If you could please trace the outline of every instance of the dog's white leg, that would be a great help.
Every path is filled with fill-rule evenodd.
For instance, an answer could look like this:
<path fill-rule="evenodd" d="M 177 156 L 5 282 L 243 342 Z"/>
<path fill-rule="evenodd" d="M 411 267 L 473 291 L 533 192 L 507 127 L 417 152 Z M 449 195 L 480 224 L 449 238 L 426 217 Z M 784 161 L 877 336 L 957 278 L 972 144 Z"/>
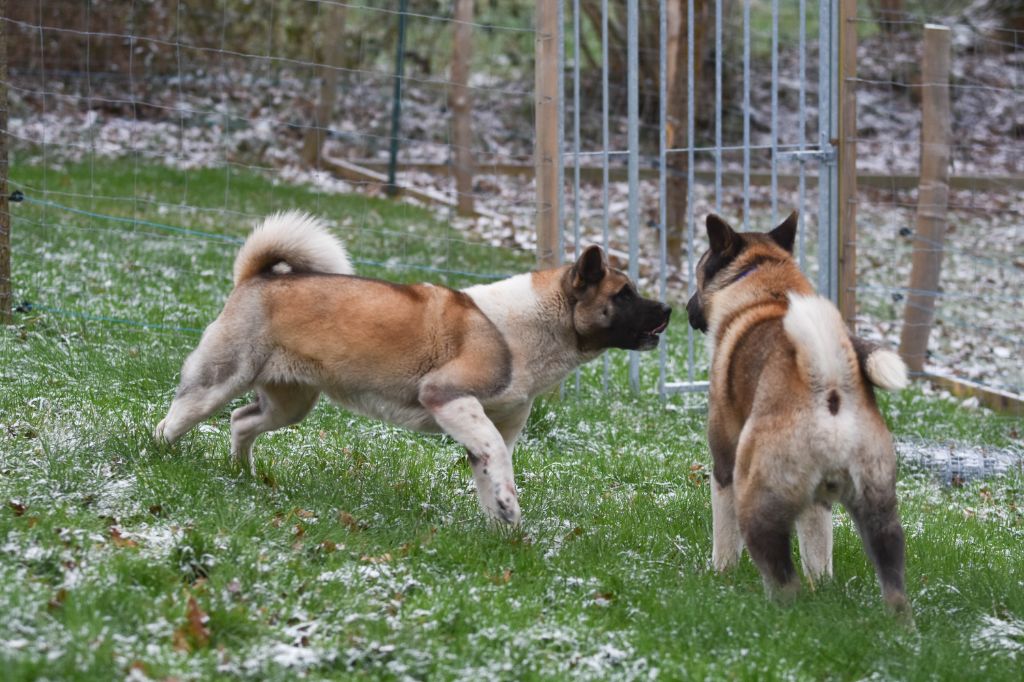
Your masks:
<path fill-rule="evenodd" d="M 716 571 L 725 571 L 738 563 L 741 554 L 743 541 L 736 515 L 734 484 L 722 487 L 713 476 L 711 480 L 712 489 L 711 493 L 713 522 L 713 540 L 712 565 Z"/>
<path fill-rule="evenodd" d="M 421 391 L 421 401 L 430 412 L 441 429 L 466 447 L 473 471 L 481 506 L 490 517 L 511 525 L 517 525 L 520 520 L 520 510 L 514 480 L 511 455 L 500 432 L 486 415 L 480 402 L 473 396 L 461 396 L 442 402 L 435 399 L 438 392 L 429 390 Z"/>
<path fill-rule="evenodd" d="M 801 561 L 804 573 L 813 585 L 823 578 L 831 578 L 833 574 L 833 530 L 831 506 L 826 506 L 815 502 L 798 516 L 796 525 Z"/>
<path fill-rule="evenodd" d="M 315 404 L 319 394 L 318 390 L 309 386 L 270 384 L 258 388 L 256 400 L 252 403 L 234 410 L 231 416 L 231 453 L 235 463 L 242 463 L 251 474 L 255 476 L 255 468 L 252 456 L 252 447 L 255 440 L 260 434 L 299 422 L 306 416 Z"/>

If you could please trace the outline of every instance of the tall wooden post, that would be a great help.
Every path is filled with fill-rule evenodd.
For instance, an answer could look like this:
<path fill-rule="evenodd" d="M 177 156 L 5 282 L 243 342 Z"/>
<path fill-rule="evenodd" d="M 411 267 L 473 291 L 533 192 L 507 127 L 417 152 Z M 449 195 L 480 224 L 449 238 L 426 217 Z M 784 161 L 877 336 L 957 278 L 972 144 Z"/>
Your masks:
<path fill-rule="evenodd" d="M 303 142 L 303 158 L 306 164 L 313 166 L 318 165 L 323 144 L 326 137 L 326 129 L 329 125 L 333 113 L 337 90 L 338 68 L 342 55 L 342 48 L 345 43 L 343 37 L 346 7 L 342 5 L 328 5 L 324 8 L 326 13 L 323 26 L 323 52 L 324 64 L 320 66 L 321 80 L 319 99 L 315 111 L 315 118 L 310 127 L 306 130 Z"/>
<path fill-rule="evenodd" d="M 468 87 L 472 49 L 472 38 L 473 0 L 455 0 L 454 17 L 454 41 L 451 72 L 450 106 L 453 117 L 453 140 L 458 214 L 465 216 L 474 215 L 473 177 L 474 173 L 474 164 L 472 148 L 472 108 L 471 93 Z"/>
<path fill-rule="evenodd" d="M 0 0 L 0 324 L 8 324 L 12 322 L 11 307 L 12 292 L 11 283 L 11 248 L 10 244 L 11 226 L 8 198 L 8 173 L 9 169 L 8 150 L 8 92 L 7 43 L 6 0 Z"/>
<path fill-rule="evenodd" d="M 850 329 L 854 330 L 856 313 L 857 262 L 856 257 L 857 235 L 856 212 L 857 205 L 856 150 L 857 127 L 856 114 L 857 40 L 857 0 L 840 0 L 839 16 L 840 70 L 839 101 L 840 105 L 838 159 L 838 306 L 844 320 Z"/>
<path fill-rule="evenodd" d="M 951 139 L 951 117 L 949 91 L 950 47 L 950 31 L 945 26 L 925 25 L 922 65 L 922 121 L 920 183 L 919 188 L 915 239 L 913 248 L 911 276 L 904 314 L 904 323 L 901 335 L 900 352 L 909 368 L 917 373 L 923 370 L 940 277 L 949 190 L 948 179 Z"/>
<path fill-rule="evenodd" d="M 538 0 L 536 12 L 535 43 L 535 124 L 536 130 L 535 155 L 535 170 L 537 201 L 537 263 L 540 268 L 555 267 L 559 262 L 558 245 L 559 226 L 558 221 L 558 165 L 560 161 L 558 143 L 558 102 L 562 95 L 558 90 L 558 15 L 559 3 L 555 0 Z"/>

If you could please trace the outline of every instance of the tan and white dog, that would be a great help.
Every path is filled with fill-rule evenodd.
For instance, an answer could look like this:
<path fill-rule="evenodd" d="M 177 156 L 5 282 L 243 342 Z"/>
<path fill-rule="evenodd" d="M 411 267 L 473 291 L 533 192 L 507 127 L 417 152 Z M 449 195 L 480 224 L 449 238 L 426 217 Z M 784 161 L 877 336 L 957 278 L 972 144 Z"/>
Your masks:
<path fill-rule="evenodd" d="M 873 560 L 886 602 L 898 612 L 910 615 L 904 588 L 904 537 L 897 510 L 895 487 L 896 460 L 891 437 L 874 399 L 873 385 L 893 390 L 906 386 L 906 368 L 897 355 L 850 336 L 835 305 L 816 295 L 791 255 L 798 221 L 795 213 L 769 233 L 738 233 L 715 214 L 706 219 L 710 248 L 701 258 L 696 270 L 697 289 L 687 306 L 691 326 L 708 333 L 711 356 L 708 438 L 714 463 L 712 493 L 714 569 L 722 571 L 737 563 L 744 543 L 761 573 L 768 593 L 790 598 L 800 587 L 791 556 L 791 533 L 796 528 L 804 574 L 813 582 L 832 575 L 832 504 L 840 501 L 855 521 L 869 557 Z"/>
<path fill-rule="evenodd" d="M 626 275 L 608 266 L 600 247 L 587 247 L 575 263 L 458 291 L 429 284 L 404 285 L 354 276 L 345 248 L 315 218 L 294 211 L 270 216 L 247 238 L 234 264 L 234 288 L 218 318 L 205 330 L 198 346 L 185 361 L 175 399 L 154 434 L 158 440 L 171 443 L 234 398 L 255 390 L 255 400 L 231 414 L 231 453 L 253 471 L 252 444 L 258 435 L 303 420 L 322 393 L 350 410 L 419 431 L 446 433 L 466 447 L 483 510 L 490 516 L 508 524 L 520 523 L 520 509 L 513 475 L 512 451 L 537 395 L 556 385 L 571 371 L 609 348 L 645 350 L 655 348 L 672 312 L 667 305 L 641 297 Z"/>

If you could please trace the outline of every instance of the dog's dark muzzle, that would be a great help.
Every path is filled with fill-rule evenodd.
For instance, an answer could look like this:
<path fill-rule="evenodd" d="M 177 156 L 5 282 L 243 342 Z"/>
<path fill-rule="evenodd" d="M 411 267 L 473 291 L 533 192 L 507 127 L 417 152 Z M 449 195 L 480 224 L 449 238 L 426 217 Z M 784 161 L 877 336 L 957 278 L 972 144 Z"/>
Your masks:
<path fill-rule="evenodd" d="M 660 339 L 660 335 L 667 329 L 672 311 L 671 307 L 662 303 L 656 303 L 657 307 L 651 317 L 651 322 L 649 327 L 645 325 L 645 330 L 640 332 L 637 346 L 637 350 L 648 350 L 657 347 Z"/>
<path fill-rule="evenodd" d="M 704 313 L 703 307 L 700 302 L 699 293 L 694 293 L 687 305 L 687 309 L 688 321 L 691 327 L 702 332 L 707 332 L 708 326 Z"/>

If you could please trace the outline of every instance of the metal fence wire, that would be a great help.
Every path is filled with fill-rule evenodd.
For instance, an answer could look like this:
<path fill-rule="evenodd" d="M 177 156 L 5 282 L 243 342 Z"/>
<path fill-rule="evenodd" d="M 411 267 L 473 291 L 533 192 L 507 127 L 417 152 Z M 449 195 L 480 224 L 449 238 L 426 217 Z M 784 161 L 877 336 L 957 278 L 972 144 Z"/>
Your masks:
<path fill-rule="evenodd" d="M 856 333 L 896 346 L 907 309 L 925 296 L 935 303 L 922 375 L 950 375 L 1008 395 L 1024 392 L 1024 316 L 1018 314 L 1024 288 L 1024 21 L 1014 3 L 959 0 L 858 3 L 847 0 L 579 0 L 548 2 L 257 0 L 98 3 L 88 0 L 6 1 L 1 23 L 7 38 L 6 127 L 11 197 L 14 306 L 94 322 L 170 330 L 200 330 L 211 313 L 174 303 L 175 286 L 206 292 L 211 301 L 221 301 L 230 284 L 223 266 L 250 225 L 271 209 L 300 208 L 323 214 L 348 243 L 362 274 L 465 286 L 527 269 L 549 244 L 553 261 L 567 262 L 587 243 L 597 243 L 647 291 L 679 307 L 693 290 L 695 261 L 705 246 L 703 218 L 714 211 L 742 230 L 769 230 L 795 209 L 800 215 L 796 257 L 820 292 L 835 300 L 856 298 Z M 950 28 L 951 131 L 948 194 L 941 239 L 923 238 L 914 228 L 921 206 L 922 99 L 937 84 L 922 81 L 922 36 L 929 21 Z M 701 340 L 677 311 L 672 334 L 656 356 L 629 356 L 627 377 L 631 387 L 668 394 L 703 391 L 707 364 Z M 164 278 L 128 295 L 103 289 L 102 269 L 158 261 Z M 939 286 L 923 291 L 910 285 L 913 254 L 942 250 Z M 553 138 L 554 154 L 545 160 L 536 145 Z M 549 217 L 557 224 L 552 244 L 541 226 Z M 90 273 L 61 248 L 91 260 Z M 468 110 L 471 131 L 455 121 Z"/>
<path fill-rule="evenodd" d="M 594 209 L 600 209 L 600 241 L 607 246 L 625 243 L 629 275 L 645 280 L 663 300 L 686 300 L 680 294 L 694 290 L 694 263 L 704 247 L 703 217 L 713 210 L 743 230 L 769 230 L 793 210 L 800 212 L 798 259 L 823 294 L 838 299 L 838 177 L 835 139 L 838 135 L 838 3 L 822 0 L 809 6 L 801 0 L 795 13 L 782 14 L 778 1 L 760 3 L 640 1 L 625 0 L 626 25 L 609 28 L 609 2 L 600 2 L 600 20 L 590 23 L 591 36 L 581 35 L 581 0 L 571 0 L 571 32 L 559 35 L 567 47 L 557 69 L 572 78 L 571 98 L 567 90 L 572 127 L 565 150 L 565 166 L 571 170 L 572 182 L 561 184 L 572 202 L 572 220 L 560 222 L 576 244 L 582 236 L 596 240 Z M 659 354 L 658 387 L 663 394 L 706 390 L 697 336 L 688 328 L 683 349 L 663 344 Z M 582 82 L 581 67 L 588 39 L 601 45 L 600 85 Z M 626 69 L 618 84 L 608 77 L 617 60 L 608 54 L 609 34 L 625 28 Z M 751 67 L 755 59 L 770 64 L 770 83 L 756 82 Z M 631 352 L 629 378 L 634 389 L 640 386 L 639 354 Z M 600 201 L 593 200 L 594 189 L 580 180 L 600 168 Z M 581 129 L 581 116 L 600 119 L 600 135 Z M 625 221 L 616 220 L 612 206 L 626 203 Z M 593 113 L 596 96 L 580 94 L 600 89 L 601 114 Z M 784 113 L 779 104 L 780 94 L 793 104 Z M 609 128 L 624 128 L 626 135 L 609 136 Z M 625 188 L 612 179 L 625 171 Z M 789 42 L 784 52 L 780 43 L 780 28 Z M 623 112 L 609 109 L 609 100 L 618 102 Z M 641 100 L 656 111 L 640 113 Z M 641 22 L 641 5 L 645 14 L 658 20 Z"/>
<path fill-rule="evenodd" d="M 594 2 L 576 0 L 562 5 L 568 18 L 559 22 L 559 41 L 567 45 L 557 69 L 569 79 L 563 158 L 568 177 L 561 202 L 570 217 L 561 222 L 565 241 L 597 240 L 663 299 L 680 304 L 694 288 L 694 262 L 706 246 L 702 219 L 713 210 L 741 229 L 768 230 L 795 208 L 801 215 L 796 257 L 821 294 L 839 302 L 844 295 L 851 301 L 849 318 L 858 334 L 897 347 L 914 292 L 937 300 L 926 360 L 918 375 L 981 384 L 1004 403 L 1024 388 L 1020 357 L 1024 322 L 1009 310 L 1021 302 L 1024 190 L 1020 161 L 1024 65 L 1020 12 L 999 14 L 994 3 L 900 3 L 897 9 L 836 0 L 792 3 L 716 0 Z M 914 220 L 938 209 L 914 199 L 931 180 L 920 176 L 922 100 L 936 83 L 922 82 L 922 37 L 930 21 L 952 29 L 952 71 L 948 79 L 952 105 L 950 189 L 945 245 L 914 234 Z M 688 329 L 684 341 L 661 346 L 657 388 L 664 394 L 704 390 L 702 341 Z M 943 273 L 938 287 L 921 293 L 908 284 L 913 253 L 941 250 Z M 639 355 L 630 358 L 630 384 L 640 386 Z M 852 35 L 858 50 L 843 58 L 841 47 Z M 857 182 L 841 190 L 840 179 L 853 175 Z M 607 51 L 616 39 L 622 55 Z"/>

